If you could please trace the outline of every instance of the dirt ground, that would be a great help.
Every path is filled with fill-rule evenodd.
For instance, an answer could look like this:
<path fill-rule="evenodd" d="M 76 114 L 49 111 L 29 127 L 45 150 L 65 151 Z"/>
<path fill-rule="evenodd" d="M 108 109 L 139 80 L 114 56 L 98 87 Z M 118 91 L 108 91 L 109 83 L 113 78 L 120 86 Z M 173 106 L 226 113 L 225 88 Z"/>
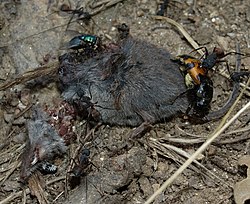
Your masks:
<path fill-rule="evenodd" d="M 90 157 L 92 164 L 84 176 L 80 177 L 81 181 L 74 189 L 64 177 L 71 178 L 69 171 L 71 161 L 77 149 L 83 146 L 79 141 L 86 136 L 86 121 L 74 121 L 74 130 L 78 138 L 67 147 L 67 152 L 55 160 L 54 164 L 59 167 L 55 174 L 42 175 L 35 173 L 43 184 L 41 192 L 45 198 L 38 198 L 24 185 L 19 182 L 21 161 L 27 135 L 26 124 L 31 114 L 31 107 L 33 103 L 38 102 L 49 110 L 57 109 L 61 98 L 57 85 L 55 77 L 44 77 L 27 83 L 23 83 L 0 92 L 1 101 L 0 120 L 0 172 L 0 203 L 38 203 L 44 200 L 50 203 L 144 203 L 149 196 L 160 187 L 163 182 L 173 174 L 186 159 L 182 153 L 192 154 L 205 140 L 207 136 L 218 126 L 219 121 L 206 123 L 201 125 L 191 125 L 177 118 L 168 122 L 156 124 L 139 141 L 129 142 L 124 140 L 124 136 L 130 133 L 133 128 L 102 125 L 91 132 L 91 139 L 84 146 L 90 150 Z M 146 0 L 100 1 L 55 1 L 51 0 L 35 1 L 23 1 L 7 0 L 0 3 L 1 10 L 0 15 L 0 79 L 2 83 L 29 70 L 58 61 L 58 56 L 68 51 L 63 48 L 66 42 L 78 33 L 88 33 L 100 36 L 104 43 L 116 42 L 117 31 L 115 25 L 122 23 L 129 25 L 132 36 L 149 42 L 167 50 L 174 56 L 191 52 L 193 49 L 178 30 L 166 22 L 153 19 L 162 2 Z M 224 134 L 201 155 L 198 160 L 203 166 L 195 164 L 186 169 L 161 195 L 157 197 L 154 203 L 194 203 L 225 204 L 234 203 L 233 188 L 236 182 L 246 178 L 246 170 L 238 167 L 238 162 L 241 157 L 249 154 L 250 120 L 250 110 L 241 115 L 227 130 Z M 164 15 L 181 24 L 185 29 L 200 46 L 206 46 L 210 52 L 216 46 L 222 47 L 228 52 L 235 50 L 236 43 L 239 43 L 242 53 L 250 53 L 250 15 L 249 2 L 229 0 L 218 1 L 212 0 L 207 1 L 201 0 L 170 1 Z M 213 110 L 219 109 L 226 101 L 232 90 L 231 83 L 223 74 L 228 74 L 225 63 L 220 63 L 214 72 L 212 78 L 214 85 L 214 96 L 211 106 Z M 79 24 L 71 14 L 60 11 L 60 5 L 70 3 L 71 8 L 82 8 L 94 15 L 88 24 Z M 249 101 L 250 95 L 249 89 L 238 103 L 234 113 Z M 235 66 L 235 55 L 231 55 L 226 58 L 231 72 Z M 250 58 L 243 58 L 241 69 L 249 72 Z"/>

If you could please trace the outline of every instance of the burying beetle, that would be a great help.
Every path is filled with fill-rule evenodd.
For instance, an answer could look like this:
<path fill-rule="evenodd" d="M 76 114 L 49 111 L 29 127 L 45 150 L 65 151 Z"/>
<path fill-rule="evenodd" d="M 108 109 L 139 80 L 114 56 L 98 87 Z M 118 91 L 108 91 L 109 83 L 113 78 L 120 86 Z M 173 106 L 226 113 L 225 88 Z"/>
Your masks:
<path fill-rule="evenodd" d="M 211 70 L 218 62 L 222 62 L 222 60 L 221 59 L 231 54 L 245 55 L 237 52 L 230 52 L 225 54 L 223 49 L 216 47 L 214 48 L 212 53 L 209 54 L 207 48 L 205 47 L 200 47 L 200 48 L 193 50 L 196 51 L 200 49 L 205 49 L 205 53 L 203 57 L 200 59 L 198 59 L 192 56 L 188 55 L 181 55 L 176 57 L 178 58 L 171 60 L 175 62 L 176 62 L 182 66 L 180 69 L 184 73 L 185 77 L 185 82 L 188 88 L 192 88 L 192 83 L 195 85 L 199 85 L 201 82 L 199 75 L 206 76 L 207 76 L 209 70 Z M 190 76 L 185 76 L 188 74 Z"/>
<path fill-rule="evenodd" d="M 189 107 L 186 112 L 186 114 L 187 116 L 192 107 L 194 109 L 194 113 L 196 116 L 203 117 L 208 113 L 210 108 L 210 104 L 212 100 L 213 96 L 213 83 L 211 79 L 207 76 L 199 75 L 200 83 L 199 85 L 194 85 L 193 88 L 192 88 L 188 90 L 188 94 L 189 100 L 191 103 Z"/>
<path fill-rule="evenodd" d="M 196 85 L 200 85 L 201 83 L 200 75 L 201 76 L 206 76 L 207 74 L 207 69 L 201 67 L 202 62 L 200 60 L 188 55 L 179 55 L 181 56 L 177 56 L 176 59 L 173 59 L 171 60 L 181 65 L 180 69 L 185 79 L 185 83 L 188 88 L 193 88 L 195 84 Z"/>
<path fill-rule="evenodd" d="M 237 52 L 230 52 L 225 54 L 223 49 L 215 47 L 210 55 L 206 47 L 202 47 L 194 50 L 195 51 L 201 49 L 205 49 L 205 55 L 200 59 L 198 59 L 189 55 L 181 55 L 176 57 L 178 58 L 171 60 L 181 65 L 180 69 L 184 76 L 186 85 L 191 91 L 191 105 L 198 114 L 199 116 L 199 113 L 203 115 L 209 111 L 210 106 L 213 96 L 213 84 L 211 80 L 208 76 L 208 71 L 212 69 L 218 62 L 222 62 L 221 59 L 231 54 L 235 54 L 244 55 Z M 191 110 L 189 106 L 187 113 Z M 193 100 L 192 95 L 196 98 Z"/>
<path fill-rule="evenodd" d="M 184 77 L 186 86 L 189 90 L 189 96 L 191 103 L 189 107 L 186 112 L 186 115 L 193 107 L 197 115 L 203 115 L 207 113 L 210 107 L 210 104 L 212 100 L 213 96 L 213 84 L 211 80 L 207 75 L 207 71 L 205 68 L 201 67 L 202 62 L 200 60 L 188 55 L 181 55 L 176 57 L 178 58 L 171 60 L 181 65 L 180 69 Z"/>

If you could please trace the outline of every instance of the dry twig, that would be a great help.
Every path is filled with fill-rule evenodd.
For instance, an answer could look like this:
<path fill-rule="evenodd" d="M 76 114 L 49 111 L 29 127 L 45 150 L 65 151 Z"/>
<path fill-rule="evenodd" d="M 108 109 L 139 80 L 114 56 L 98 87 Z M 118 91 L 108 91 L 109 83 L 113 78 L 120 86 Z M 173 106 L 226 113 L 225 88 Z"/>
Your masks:
<path fill-rule="evenodd" d="M 191 155 L 187 152 L 183 150 L 178 147 L 171 145 L 164 143 L 166 142 L 161 142 L 157 139 L 153 138 L 149 138 L 149 140 L 147 144 L 149 147 L 154 148 L 157 152 L 159 154 L 167 158 L 173 159 L 175 162 L 179 164 L 184 163 L 185 159 L 187 159 L 191 157 Z M 199 169 L 194 165 L 192 164 L 188 167 L 198 173 L 202 174 L 202 175 L 211 179 L 215 179 L 215 182 L 220 182 L 225 184 L 225 186 L 232 187 L 229 183 L 225 182 L 199 162 L 197 159 L 201 159 L 205 156 L 203 155 L 199 155 L 193 162 L 199 167 L 201 168 L 202 170 Z M 202 171 L 203 170 L 204 170 L 204 172 Z"/>
<path fill-rule="evenodd" d="M 22 194 L 24 191 L 26 195 L 30 194 L 30 192 L 29 188 L 24 189 L 26 190 L 22 190 L 18 192 L 15 192 L 10 195 L 4 199 L 5 200 L 0 201 L 0 204 L 7 204 L 9 203 L 16 198 L 22 196 Z M 65 179 L 65 176 L 61 176 L 47 182 L 46 181 L 46 185 L 49 185 L 59 181 Z"/>
<path fill-rule="evenodd" d="M 163 20 L 171 24 L 172 25 L 176 26 L 178 29 L 183 35 L 192 46 L 195 49 L 199 48 L 199 46 L 187 32 L 180 24 L 173 20 L 169 18 L 161 16 L 153 16 L 152 15 L 153 19 L 158 20 Z M 201 55 L 204 55 L 204 52 L 201 49 L 199 50 L 196 51 Z"/>
<path fill-rule="evenodd" d="M 59 62 L 54 62 L 47 65 L 45 65 L 35 69 L 33 69 L 22 74 L 18 76 L 13 80 L 7 81 L 1 84 L 0 85 L 0 91 L 4 90 L 18 84 L 23 83 L 24 83 L 33 79 L 35 79 L 42 76 L 51 75 L 56 73 Z"/>

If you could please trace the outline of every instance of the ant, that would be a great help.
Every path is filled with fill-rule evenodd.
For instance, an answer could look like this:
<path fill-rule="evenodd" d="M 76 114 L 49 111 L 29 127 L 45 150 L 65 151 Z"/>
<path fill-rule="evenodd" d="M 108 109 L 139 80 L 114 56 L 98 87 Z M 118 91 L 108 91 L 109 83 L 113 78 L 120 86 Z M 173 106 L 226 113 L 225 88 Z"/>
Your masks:
<path fill-rule="evenodd" d="M 92 17 L 92 16 L 89 12 L 85 12 L 83 9 L 83 7 L 81 7 L 78 9 L 70 9 L 70 7 L 68 5 L 64 4 L 63 4 L 60 9 L 61 11 L 70 13 L 74 15 L 77 15 L 77 20 L 82 21 L 86 24 L 87 24 Z"/>
<path fill-rule="evenodd" d="M 87 174 L 85 173 L 87 172 L 85 172 L 90 163 L 89 157 L 90 155 L 90 150 L 88 149 L 83 149 L 83 150 L 79 158 L 78 165 L 77 162 L 74 168 L 73 168 L 71 172 L 75 175 L 74 176 L 79 178 L 80 177 Z"/>
<path fill-rule="evenodd" d="M 120 40 L 125 39 L 128 37 L 130 29 L 129 30 L 129 26 L 124 23 L 117 25 L 116 27 L 118 31 L 119 35 L 119 38 Z"/>
<path fill-rule="evenodd" d="M 234 54 L 240 55 L 244 56 L 244 54 L 236 52 L 230 52 L 225 54 L 224 50 L 223 49 L 218 47 L 214 47 L 213 51 L 209 55 L 209 53 L 206 47 L 201 47 L 194 50 L 195 51 L 202 49 L 205 49 L 205 54 L 201 62 L 201 67 L 206 68 L 204 69 L 211 70 L 218 62 L 222 62 L 224 61 L 220 59 L 222 59 L 229 55 Z"/>
<path fill-rule="evenodd" d="M 71 188 L 73 189 L 80 184 L 81 180 L 81 177 L 85 176 L 90 172 L 89 171 L 90 164 L 97 168 L 90 160 L 89 158 L 90 156 L 90 150 L 86 148 L 84 149 L 83 149 L 77 163 L 73 160 L 75 162 L 75 166 L 74 167 L 69 173 L 72 173 L 73 175 L 72 177 L 71 175 L 70 182 Z M 85 177 L 86 193 L 86 202 L 87 200 L 87 178 Z M 103 195 L 103 191 L 102 193 L 91 181 L 92 184 L 97 190 L 101 195 Z"/>
<path fill-rule="evenodd" d="M 157 11 L 156 15 L 163 16 L 164 16 L 164 14 L 166 11 L 169 4 L 169 0 L 164 0 L 160 7 L 159 11 Z"/>
<path fill-rule="evenodd" d="M 96 104 L 99 102 L 92 102 L 92 95 L 90 90 L 90 86 L 88 87 L 90 95 L 91 96 L 86 96 L 84 91 L 82 91 L 79 87 L 77 91 L 76 89 L 76 93 L 77 97 L 73 100 L 73 105 L 77 111 L 78 115 L 82 118 L 87 118 L 88 122 L 92 121 L 93 123 L 97 122 L 101 120 L 101 115 L 98 110 L 95 109 L 95 106 L 99 106 Z"/>
<path fill-rule="evenodd" d="M 72 188 L 74 188 L 80 184 L 81 180 L 80 178 L 83 176 L 86 176 L 88 172 L 89 165 L 92 164 L 89 159 L 90 154 L 90 150 L 88 149 L 83 149 L 80 156 L 79 155 L 78 162 L 75 162 L 74 158 L 73 161 L 75 164 L 75 165 L 72 170 L 68 171 L 73 175 L 70 177 L 70 184 Z"/>

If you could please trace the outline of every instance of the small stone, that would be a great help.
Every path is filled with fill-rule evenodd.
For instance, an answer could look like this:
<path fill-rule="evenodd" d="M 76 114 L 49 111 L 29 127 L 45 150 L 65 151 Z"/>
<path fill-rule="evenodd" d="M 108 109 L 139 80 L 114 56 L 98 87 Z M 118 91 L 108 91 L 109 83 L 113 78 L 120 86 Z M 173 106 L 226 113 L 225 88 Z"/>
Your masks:
<path fill-rule="evenodd" d="M 148 196 L 151 195 L 153 190 L 151 185 L 149 181 L 146 177 L 141 177 L 139 180 L 140 187 L 143 192 L 144 196 Z"/>
<path fill-rule="evenodd" d="M 23 144 L 25 142 L 26 138 L 25 133 L 22 132 L 14 136 L 12 141 L 18 144 Z"/>
<path fill-rule="evenodd" d="M 248 7 L 246 11 L 246 19 L 249 23 L 250 21 L 250 7 Z"/>
<path fill-rule="evenodd" d="M 12 121 L 13 119 L 13 114 L 11 114 L 4 112 L 4 120 L 8 123 Z"/>
<path fill-rule="evenodd" d="M 144 11 L 140 9 L 137 11 L 137 16 L 140 17 L 144 16 Z"/>

